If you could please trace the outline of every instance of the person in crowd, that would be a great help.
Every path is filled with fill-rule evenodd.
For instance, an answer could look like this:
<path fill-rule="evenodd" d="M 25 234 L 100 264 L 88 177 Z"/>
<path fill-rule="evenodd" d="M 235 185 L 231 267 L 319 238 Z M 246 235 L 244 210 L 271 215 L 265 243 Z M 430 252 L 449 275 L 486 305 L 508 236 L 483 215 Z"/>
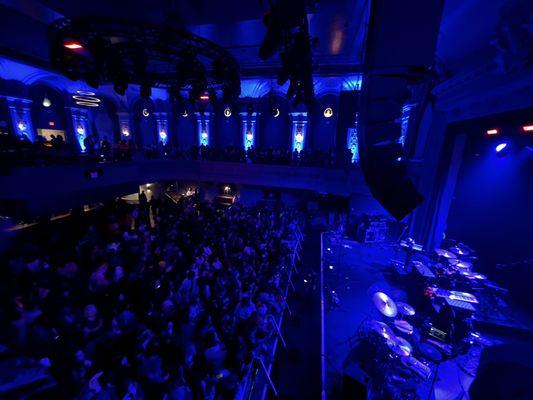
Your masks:
<path fill-rule="evenodd" d="M 254 355 L 269 360 L 269 346 L 275 334 L 269 321 L 270 315 L 278 317 L 284 305 L 280 283 L 283 266 L 289 262 L 291 251 L 284 240 L 292 237 L 295 229 L 295 212 L 252 209 L 241 206 L 219 209 L 208 203 L 198 203 L 195 196 L 181 198 L 177 204 L 157 198 L 148 204 L 145 193 L 140 193 L 140 205 L 129 205 L 120 200 L 106 205 L 73 228 L 48 234 L 30 247 L 27 243 L 19 254 L 15 249 L 7 255 L 7 267 L 1 271 L 4 290 L 0 292 L 7 311 L 0 313 L 1 327 L 0 344 L 8 346 L 19 355 L 42 360 L 56 380 L 61 399 L 234 399 Z"/>

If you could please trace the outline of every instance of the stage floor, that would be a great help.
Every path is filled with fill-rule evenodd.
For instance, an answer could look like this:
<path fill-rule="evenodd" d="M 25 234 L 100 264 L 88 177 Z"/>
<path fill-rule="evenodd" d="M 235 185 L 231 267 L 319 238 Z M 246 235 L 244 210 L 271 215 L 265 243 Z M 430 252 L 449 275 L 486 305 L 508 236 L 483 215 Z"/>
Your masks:
<path fill-rule="evenodd" d="M 368 319 L 384 320 L 372 303 L 372 294 L 376 291 L 384 291 L 397 301 L 407 301 L 407 295 L 401 286 L 388 278 L 390 259 L 404 256 L 394 253 L 390 245 L 376 244 L 362 244 L 328 234 L 324 234 L 322 243 L 323 259 L 323 273 L 324 309 L 323 318 L 324 342 L 323 371 L 325 382 L 325 398 L 332 399 L 346 398 L 341 389 L 342 385 L 341 376 L 345 374 L 359 381 L 363 379 L 362 371 L 358 368 L 358 362 L 350 356 L 352 340 L 361 324 Z M 436 374 L 419 386 L 417 392 L 422 399 L 450 400 L 468 399 L 466 392 L 474 378 L 464 371 L 474 371 L 480 353 L 474 349 L 468 355 L 441 363 L 438 369 L 434 385 L 434 398 L 431 394 L 431 384 Z M 338 304 L 335 304 L 334 296 L 338 296 Z"/>

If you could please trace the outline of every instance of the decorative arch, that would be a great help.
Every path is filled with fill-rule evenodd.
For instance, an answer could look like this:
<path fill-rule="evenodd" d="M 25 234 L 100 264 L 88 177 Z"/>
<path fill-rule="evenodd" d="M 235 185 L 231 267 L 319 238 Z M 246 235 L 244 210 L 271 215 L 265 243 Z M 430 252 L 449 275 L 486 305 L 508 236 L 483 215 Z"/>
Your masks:
<path fill-rule="evenodd" d="M 38 80 L 28 88 L 28 97 L 31 101 L 30 108 L 31 115 L 34 127 L 37 133 L 49 139 L 51 134 L 60 135 L 68 142 L 72 140 L 68 133 L 68 117 L 66 109 L 66 98 L 65 93 L 55 87 L 47 82 Z"/>
<path fill-rule="evenodd" d="M 261 114 L 259 119 L 256 146 L 262 148 L 275 148 L 283 150 L 289 150 L 291 143 L 291 127 L 289 114 L 292 110 L 288 102 L 285 97 L 280 95 L 276 91 L 272 91 L 267 95 L 259 100 L 258 109 Z M 279 115 L 276 117 L 273 111 L 275 109 L 279 109 Z"/>
<path fill-rule="evenodd" d="M 134 104 L 132 108 L 132 115 L 134 130 L 133 135 L 133 139 L 139 147 L 154 146 L 158 144 L 157 129 L 157 122 L 155 116 L 156 109 L 153 101 L 149 99 L 147 100 L 139 98 Z M 146 109 L 147 114 L 143 113 Z"/>

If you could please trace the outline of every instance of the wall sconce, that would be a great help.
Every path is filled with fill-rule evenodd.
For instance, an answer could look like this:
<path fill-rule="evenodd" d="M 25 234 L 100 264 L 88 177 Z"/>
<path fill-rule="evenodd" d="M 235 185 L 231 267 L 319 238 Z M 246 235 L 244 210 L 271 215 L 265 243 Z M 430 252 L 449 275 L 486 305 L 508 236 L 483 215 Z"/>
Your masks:
<path fill-rule="evenodd" d="M 45 96 L 42 102 L 43 107 L 47 108 L 51 106 L 51 104 L 52 104 L 50 99 L 49 98 Z"/>
<path fill-rule="evenodd" d="M 17 126 L 19 130 L 24 132 L 25 130 L 26 132 L 27 127 L 26 123 L 24 121 L 20 121 L 17 125 Z"/>
<path fill-rule="evenodd" d="M 331 118 L 333 115 L 333 111 L 331 107 L 328 107 L 324 109 L 323 114 L 325 118 Z"/>
<path fill-rule="evenodd" d="M 228 107 L 226 108 L 225 108 L 224 112 L 224 116 L 228 118 L 231 117 L 232 113 L 231 109 Z"/>
<path fill-rule="evenodd" d="M 297 143 L 302 143 L 303 141 L 303 136 L 301 132 L 299 132 L 295 135 L 295 139 Z"/>
<path fill-rule="evenodd" d="M 80 125 L 79 124 L 76 130 L 78 134 L 82 136 L 85 135 L 85 131 L 84 127 L 83 127 Z"/>
<path fill-rule="evenodd" d="M 122 130 L 122 135 L 125 137 L 129 137 L 130 135 L 130 134 L 129 130 L 125 128 L 125 129 Z"/>
<path fill-rule="evenodd" d="M 253 134 L 251 132 L 247 132 L 246 137 L 247 141 L 252 142 L 253 138 Z"/>
<path fill-rule="evenodd" d="M 163 130 L 162 129 L 159 133 L 159 135 L 162 140 L 166 140 L 167 138 L 167 133 Z"/>
<path fill-rule="evenodd" d="M 207 139 L 208 137 L 208 135 L 206 131 L 202 131 L 201 135 L 202 139 Z"/>

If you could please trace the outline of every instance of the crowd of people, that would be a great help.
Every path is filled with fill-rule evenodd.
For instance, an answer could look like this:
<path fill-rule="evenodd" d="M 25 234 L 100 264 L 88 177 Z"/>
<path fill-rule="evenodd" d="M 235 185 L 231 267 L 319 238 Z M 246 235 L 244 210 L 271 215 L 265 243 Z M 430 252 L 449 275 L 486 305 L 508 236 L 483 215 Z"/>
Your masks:
<path fill-rule="evenodd" d="M 0 343 L 4 356 L 34 359 L 52 375 L 57 383 L 57 398 L 80 399 L 235 399 L 243 389 L 242 383 L 253 357 L 261 357 L 267 361 L 270 356 L 269 346 L 275 333 L 270 318 L 280 315 L 285 304 L 286 275 L 290 270 L 292 249 L 288 242 L 297 230 L 293 211 L 244 208 L 238 204 L 228 208 L 218 208 L 193 196 L 175 202 L 152 199 L 149 203 L 143 193 L 137 206 L 118 200 L 87 214 L 72 216 L 74 220 L 62 230 L 47 227 L 42 234 L 7 252 L 0 282 L 3 310 L 0 314 Z"/>
<path fill-rule="evenodd" d="M 239 146 L 230 146 L 222 147 L 202 145 L 183 148 L 169 143 L 153 145 L 139 146 L 131 139 L 122 138 L 113 143 L 104 135 L 100 139 L 92 135 L 87 135 L 82 142 L 84 147 L 83 160 L 88 161 L 124 161 L 141 158 L 148 159 L 183 159 L 282 165 L 288 165 L 330 168 L 351 168 L 352 164 L 352 152 L 348 149 L 344 149 L 340 152 L 332 148 L 326 150 L 312 149 L 304 149 L 300 151 L 270 147 L 266 148 L 251 147 L 247 150 Z M 9 165 L 43 163 L 47 164 L 68 163 L 80 160 L 80 153 L 77 145 L 65 141 L 63 137 L 59 135 L 48 140 L 39 134 L 37 141 L 32 143 L 27 137 L 14 138 L 10 135 L 0 135 L 0 153 L 4 161 Z"/>

